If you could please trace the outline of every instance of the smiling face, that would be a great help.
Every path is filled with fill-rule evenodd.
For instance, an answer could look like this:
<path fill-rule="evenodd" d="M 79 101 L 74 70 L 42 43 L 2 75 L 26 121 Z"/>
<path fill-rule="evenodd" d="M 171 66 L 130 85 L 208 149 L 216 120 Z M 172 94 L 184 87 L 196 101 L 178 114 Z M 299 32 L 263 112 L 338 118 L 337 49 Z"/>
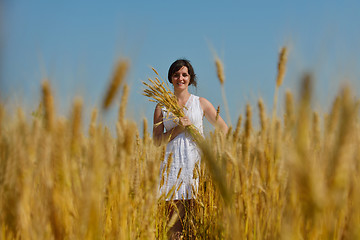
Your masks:
<path fill-rule="evenodd" d="M 171 80 L 172 78 L 172 83 L 174 87 L 174 89 L 178 89 L 179 90 L 188 88 L 190 81 L 190 76 L 188 72 L 188 68 L 185 66 L 184 66 L 178 70 L 178 71 L 173 74 Z"/>
<path fill-rule="evenodd" d="M 177 77 L 179 78 L 181 74 L 182 73 L 179 73 L 181 69 L 185 67 L 189 76 L 189 82 L 188 86 L 193 85 L 196 87 L 197 86 L 196 75 L 192 66 L 188 60 L 184 59 L 179 59 L 174 62 L 171 65 L 168 72 L 168 80 L 170 83 L 174 83 L 172 81 L 174 75 L 177 73 L 180 75 L 176 76 Z"/>

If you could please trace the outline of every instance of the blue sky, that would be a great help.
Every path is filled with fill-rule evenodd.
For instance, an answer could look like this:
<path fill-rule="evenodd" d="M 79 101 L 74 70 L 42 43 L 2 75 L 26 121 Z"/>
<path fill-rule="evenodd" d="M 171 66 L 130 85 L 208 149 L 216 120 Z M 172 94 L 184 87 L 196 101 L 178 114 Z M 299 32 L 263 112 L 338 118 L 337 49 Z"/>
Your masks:
<path fill-rule="evenodd" d="M 60 115 L 68 116 L 69 108 L 75 96 L 82 96 L 85 104 L 85 119 L 89 116 L 91 108 L 99 106 L 116 62 L 120 58 L 125 57 L 131 59 L 131 69 L 126 80 L 131 88 L 127 116 L 139 122 L 146 116 L 151 122 L 154 105 L 141 95 L 142 89 L 141 81 L 154 76 L 149 66 L 153 66 L 165 79 L 170 65 L 174 60 L 184 57 L 191 61 L 198 76 L 198 89 L 191 88 L 192 92 L 210 100 L 216 108 L 219 104 L 224 109 L 221 96 L 220 85 L 217 79 L 211 48 L 215 49 L 217 53 L 224 62 L 226 78 L 225 87 L 233 125 L 239 114 L 243 114 L 247 101 L 255 107 L 259 97 L 263 98 L 269 112 L 272 106 L 278 55 L 281 46 L 285 45 L 289 46 L 290 52 L 286 76 L 280 91 L 279 108 L 283 105 L 282 98 L 287 88 L 297 95 L 300 76 L 306 71 L 314 72 L 315 79 L 315 94 L 313 103 L 316 109 L 323 112 L 328 110 L 334 95 L 345 80 L 351 83 L 356 94 L 359 90 L 360 48 L 360 3 L 356 1 L 148 1 L 47 1 L 4 0 L 1 5 L 1 45 L 0 97 L 8 104 L 18 104 L 29 110 L 34 109 L 40 99 L 39 91 L 41 82 L 45 77 L 49 78 L 55 92 L 57 108 Z M 116 118 L 118 101 L 103 119 L 109 124 L 113 124 Z"/>

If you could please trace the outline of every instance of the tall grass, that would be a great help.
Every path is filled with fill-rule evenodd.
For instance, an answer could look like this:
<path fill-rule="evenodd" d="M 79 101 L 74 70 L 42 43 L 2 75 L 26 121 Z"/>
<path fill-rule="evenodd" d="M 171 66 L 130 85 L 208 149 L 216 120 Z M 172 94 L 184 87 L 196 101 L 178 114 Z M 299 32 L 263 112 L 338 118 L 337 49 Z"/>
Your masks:
<path fill-rule="evenodd" d="M 313 76 L 304 73 L 298 101 L 289 90 L 285 95 L 284 116 L 267 115 L 266 104 L 260 98 L 257 107 L 247 104 L 244 119 L 240 115 L 236 124 L 225 136 L 215 129 L 204 141 L 202 165 L 193 170 L 201 179 L 195 202 L 185 219 L 185 236 L 195 239 L 360 239 L 360 176 L 359 102 L 348 88 L 340 89 L 329 112 L 322 114 L 315 112 L 311 105 L 313 94 Z M 170 224 L 165 202 L 158 195 L 157 190 L 160 182 L 159 173 L 160 164 L 164 157 L 164 146 L 155 147 L 148 131 L 149 120 L 144 118 L 142 126 L 137 126 L 134 121 L 125 117 L 129 87 L 124 83 L 115 134 L 111 134 L 108 127 L 98 121 L 99 110 L 93 109 L 89 126 L 83 126 L 83 104 L 81 100 L 75 100 L 68 119 L 57 117 L 53 103 L 51 86 L 46 81 L 43 85 L 43 98 L 39 108 L 30 116 L 26 116 L 20 108 L 15 115 L 8 114 L 5 106 L 0 105 L 0 215 L 1 239 L 166 239 Z M 109 90 L 110 97 L 105 96 L 103 111 L 114 99 L 115 90 Z M 259 129 L 254 128 L 253 115 L 259 113 Z M 214 176 L 212 168 L 219 174 Z M 220 186 L 227 187 L 225 193 Z"/>

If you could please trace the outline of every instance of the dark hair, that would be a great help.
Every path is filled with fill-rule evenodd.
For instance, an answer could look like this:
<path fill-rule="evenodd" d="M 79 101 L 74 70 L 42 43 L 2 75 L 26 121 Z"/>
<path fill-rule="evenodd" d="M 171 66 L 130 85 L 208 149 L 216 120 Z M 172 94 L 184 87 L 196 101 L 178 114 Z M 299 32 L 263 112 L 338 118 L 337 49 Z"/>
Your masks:
<path fill-rule="evenodd" d="M 186 59 L 179 59 L 172 63 L 172 64 L 169 69 L 168 74 L 168 79 L 171 84 L 172 82 L 172 78 L 173 74 L 180 70 L 183 66 L 187 67 L 189 75 L 190 75 L 190 81 L 189 86 L 192 85 L 197 86 L 196 77 L 196 75 L 192 66 L 190 63 L 190 61 Z"/>

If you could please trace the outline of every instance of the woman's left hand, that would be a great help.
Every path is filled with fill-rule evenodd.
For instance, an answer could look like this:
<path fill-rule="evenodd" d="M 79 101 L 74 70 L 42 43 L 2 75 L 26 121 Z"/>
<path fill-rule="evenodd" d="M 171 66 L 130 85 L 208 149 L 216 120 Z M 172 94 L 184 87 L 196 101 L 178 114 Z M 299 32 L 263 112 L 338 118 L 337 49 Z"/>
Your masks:
<path fill-rule="evenodd" d="M 188 117 L 187 116 L 183 116 L 185 117 L 180 118 L 180 125 L 182 125 L 184 127 L 192 125 L 192 123 Z"/>

